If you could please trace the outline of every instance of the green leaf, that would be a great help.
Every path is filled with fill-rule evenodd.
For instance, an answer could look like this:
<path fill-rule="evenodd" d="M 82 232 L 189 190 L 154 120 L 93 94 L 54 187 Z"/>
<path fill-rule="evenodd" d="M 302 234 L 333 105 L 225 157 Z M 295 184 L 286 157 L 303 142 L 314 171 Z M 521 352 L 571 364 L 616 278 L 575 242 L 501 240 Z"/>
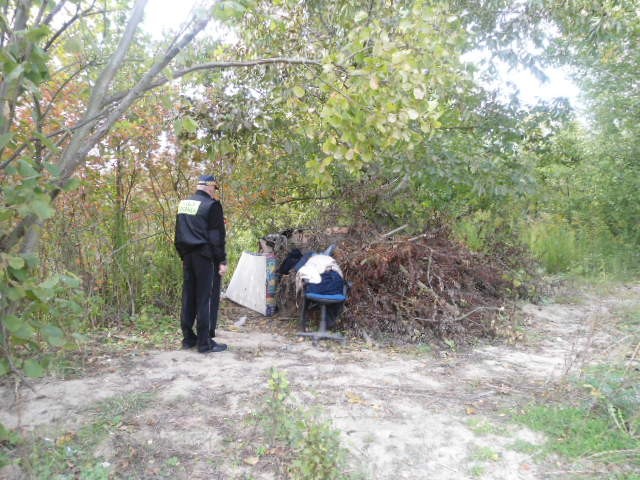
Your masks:
<path fill-rule="evenodd" d="M 361 10 L 357 12 L 354 17 L 354 21 L 357 23 L 359 23 L 367 18 L 368 16 L 367 12 L 363 10 Z"/>
<path fill-rule="evenodd" d="M 198 123 L 190 116 L 185 116 L 182 120 L 182 129 L 188 133 L 192 134 L 197 132 L 198 127 Z"/>
<path fill-rule="evenodd" d="M 57 177 L 60 175 L 61 171 L 60 167 L 58 165 L 48 162 L 44 164 L 45 169 L 50 172 L 53 176 Z"/>
<path fill-rule="evenodd" d="M 6 83 L 10 83 L 12 81 L 17 79 L 24 71 L 24 66 L 21 64 L 16 67 L 5 77 L 5 81 Z"/>
<path fill-rule="evenodd" d="M 19 159 L 17 163 L 19 173 L 24 177 L 32 177 L 40 175 L 34 168 L 27 160 L 23 159 Z"/>
<path fill-rule="evenodd" d="M 328 155 L 332 154 L 335 150 L 336 142 L 334 137 L 330 137 L 325 140 L 325 141 L 322 146 L 322 152 Z"/>
<path fill-rule="evenodd" d="M 31 288 L 27 290 L 28 298 L 39 301 L 43 303 L 47 303 L 53 295 L 53 291 L 49 289 L 40 288 L 36 286 L 35 288 Z"/>
<path fill-rule="evenodd" d="M 34 333 L 32 326 L 27 323 L 23 320 L 19 318 L 14 315 L 7 315 L 2 322 L 9 331 L 14 337 L 19 338 L 23 340 L 30 340 Z"/>
<path fill-rule="evenodd" d="M 72 179 L 69 179 L 63 184 L 62 189 L 65 191 L 71 191 L 76 189 L 81 185 L 81 181 L 79 179 L 75 178 L 70 178 Z"/>
<path fill-rule="evenodd" d="M 44 281 L 39 284 L 40 287 L 46 289 L 51 289 L 55 287 L 60 281 L 62 279 L 57 275 L 55 275 L 51 277 Z"/>
<path fill-rule="evenodd" d="M 10 257 L 9 258 L 9 263 L 10 267 L 16 270 L 20 270 L 21 269 L 25 266 L 25 262 L 23 258 L 18 256 L 12 256 Z"/>
<path fill-rule="evenodd" d="M 16 331 L 20 328 L 22 324 L 22 320 L 20 320 L 17 316 L 13 315 L 9 315 L 4 318 L 2 322 L 9 331 L 12 332 Z"/>
<path fill-rule="evenodd" d="M 16 302 L 20 300 L 25 297 L 25 292 L 23 288 L 19 287 L 15 286 L 17 287 L 10 287 L 7 292 L 7 298 L 12 301 Z"/>
<path fill-rule="evenodd" d="M 176 136 L 180 136 L 182 132 L 183 128 L 183 120 L 181 119 L 176 119 L 174 122 L 174 129 Z"/>
<path fill-rule="evenodd" d="M 54 325 L 45 325 L 41 331 L 46 340 L 50 345 L 60 347 L 66 344 L 64 333 L 60 328 Z"/>
<path fill-rule="evenodd" d="M 25 38 L 31 42 L 36 43 L 45 38 L 51 31 L 48 25 L 41 25 L 34 28 L 30 28 L 26 33 Z"/>
<path fill-rule="evenodd" d="M 34 378 L 42 377 L 45 373 L 44 369 L 41 364 L 32 359 L 26 359 L 23 365 L 24 374 L 29 377 Z"/>
<path fill-rule="evenodd" d="M 294 95 L 298 98 L 302 98 L 305 94 L 305 89 L 302 87 L 297 85 L 292 88 Z"/>
<path fill-rule="evenodd" d="M 20 323 L 17 325 L 13 325 L 15 329 L 13 330 L 9 329 L 14 337 L 24 340 L 28 340 L 32 338 L 35 333 L 32 327 L 27 323 L 23 320 L 19 320 Z"/>
<path fill-rule="evenodd" d="M 3 376 L 10 372 L 10 366 L 8 360 L 4 358 L 0 359 L 0 376 Z M 1 423 L 0 426 L 0 441 L 4 441 L 2 434 L 2 430 L 3 428 Z"/>
<path fill-rule="evenodd" d="M 72 37 L 67 39 L 65 43 L 65 51 L 69 52 L 70 53 L 81 53 L 84 49 L 82 42 L 79 38 L 75 37 Z"/>
<path fill-rule="evenodd" d="M 72 333 L 71 337 L 72 336 L 78 343 L 86 343 L 89 339 L 87 336 L 79 333 Z"/>
<path fill-rule="evenodd" d="M 0 135 L 0 149 L 4 148 L 10 141 L 13 135 L 13 133 L 9 132 L 2 135 Z"/>
<path fill-rule="evenodd" d="M 30 208 L 35 214 L 39 219 L 44 220 L 50 218 L 54 215 L 55 211 L 49 202 L 42 200 L 35 200 L 29 204 Z"/>
<path fill-rule="evenodd" d="M 34 268 L 38 266 L 39 264 L 39 259 L 37 255 L 33 254 L 24 254 L 23 257 L 26 263 L 28 268 Z"/>
<path fill-rule="evenodd" d="M 60 278 L 65 285 L 72 288 L 76 288 L 80 287 L 81 283 L 80 279 L 77 276 L 73 275 L 61 275 Z"/>

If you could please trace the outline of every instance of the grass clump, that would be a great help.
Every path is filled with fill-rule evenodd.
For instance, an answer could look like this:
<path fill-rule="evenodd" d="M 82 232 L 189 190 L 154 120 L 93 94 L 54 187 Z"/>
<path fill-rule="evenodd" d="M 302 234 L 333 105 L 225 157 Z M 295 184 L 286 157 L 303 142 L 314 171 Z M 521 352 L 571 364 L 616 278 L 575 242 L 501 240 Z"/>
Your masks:
<path fill-rule="evenodd" d="M 141 393 L 115 397 L 101 402 L 91 409 L 94 414 L 94 420 L 73 432 L 48 432 L 41 436 L 34 433 L 29 436 L 25 435 L 19 438 L 15 434 L 7 433 L 12 436 L 6 442 L 2 442 L 2 460 L 1 464 L 16 463 L 27 478 L 38 480 L 60 479 L 101 480 L 113 478 L 113 467 L 103 458 L 97 458 L 94 453 L 97 446 L 109 435 L 120 427 L 128 416 L 135 414 L 146 408 L 153 396 L 148 393 Z"/>
<path fill-rule="evenodd" d="M 636 449 L 640 449 L 638 440 L 620 431 L 612 426 L 607 418 L 598 415 L 585 408 L 559 405 L 534 405 L 515 418 L 533 430 L 544 432 L 548 438 L 546 446 L 549 450 L 571 458 L 577 458 L 596 455 L 605 452 L 612 452 Z"/>

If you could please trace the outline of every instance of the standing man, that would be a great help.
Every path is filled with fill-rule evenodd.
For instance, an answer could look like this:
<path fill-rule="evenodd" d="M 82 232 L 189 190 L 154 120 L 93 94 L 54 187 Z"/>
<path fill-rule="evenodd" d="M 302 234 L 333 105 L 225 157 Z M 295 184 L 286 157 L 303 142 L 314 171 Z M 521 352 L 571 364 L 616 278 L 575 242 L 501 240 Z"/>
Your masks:
<path fill-rule="evenodd" d="M 217 319 L 217 311 L 212 313 L 210 308 L 219 306 L 217 301 L 212 302 L 212 295 L 219 299 L 220 291 L 220 277 L 226 273 L 225 229 L 222 205 L 214 196 L 218 187 L 216 179 L 213 175 L 203 175 L 199 177 L 196 194 L 179 203 L 176 220 L 174 245 L 183 263 L 183 282 L 181 324 L 183 337 L 182 344 L 183 348 L 191 348 L 197 346 L 199 353 L 208 353 L 224 351 L 228 346 L 213 341 Z M 196 335 L 192 330 L 196 322 Z"/>

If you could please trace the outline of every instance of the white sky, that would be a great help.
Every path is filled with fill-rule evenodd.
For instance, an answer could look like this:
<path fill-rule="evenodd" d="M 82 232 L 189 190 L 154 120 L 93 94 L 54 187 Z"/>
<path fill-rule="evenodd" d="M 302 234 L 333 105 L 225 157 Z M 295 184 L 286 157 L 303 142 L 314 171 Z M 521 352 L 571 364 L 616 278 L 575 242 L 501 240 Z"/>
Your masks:
<path fill-rule="evenodd" d="M 555 68 L 546 68 L 545 73 L 549 79 L 545 82 L 541 82 L 536 76 L 526 69 L 512 70 L 505 68 L 498 68 L 502 77 L 502 80 L 511 82 L 515 84 L 519 91 L 519 97 L 524 104 L 532 105 L 536 103 L 540 100 L 551 100 L 558 97 L 567 97 L 574 108 L 579 108 L 579 88 L 573 83 L 565 69 Z"/>
<path fill-rule="evenodd" d="M 145 13 L 143 23 L 143 28 L 156 38 L 161 36 L 163 31 L 176 29 L 187 20 L 191 11 L 196 4 L 201 3 L 196 0 L 149 0 L 145 9 Z"/>

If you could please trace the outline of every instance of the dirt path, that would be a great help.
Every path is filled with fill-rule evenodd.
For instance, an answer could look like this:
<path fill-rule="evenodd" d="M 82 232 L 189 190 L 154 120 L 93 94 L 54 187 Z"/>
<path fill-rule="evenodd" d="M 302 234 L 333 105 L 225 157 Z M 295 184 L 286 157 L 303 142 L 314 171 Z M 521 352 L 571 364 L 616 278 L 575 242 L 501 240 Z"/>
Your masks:
<path fill-rule="evenodd" d="M 47 378 L 35 382 L 35 392 L 22 388 L 17 405 L 10 385 L 1 386 L 0 423 L 33 432 L 53 443 L 77 436 L 85 424 L 94 421 L 97 402 L 140 402 L 138 411 L 118 424 L 92 452 L 97 462 L 124 478 L 259 479 L 280 478 L 267 450 L 255 453 L 261 442 L 247 418 L 263 405 L 271 367 L 287 372 L 295 402 L 305 406 L 317 405 L 341 432 L 342 443 L 350 450 L 350 469 L 368 479 L 543 479 L 549 467 L 516 448 L 518 443 L 541 444 L 543 437 L 509 422 L 509 414 L 582 363 L 615 353 L 616 343 L 611 332 L 620 311 L 640 307 L 640 285 L 597 296 L 584 294 L 570 301 L 540 306 L 526 305 L 525 340 L 517 345 L 481 345 L 469 352 L 412 350 L 399 352 L 382 348 L 328 344 L 315 348 L 308 342 L 299 342 L 296 337 L 262 332 L 252 327 L 251 319 L 238 330 L 220 330 L 219 339 L 231 345 L 229 352 L 204 356 L 188 350 L 128 352 L 95 358 L 90 373 L 78 379 Z M 1 478 L 27 478 L 21 469 L 10 467 L 0 472 Z"/>

